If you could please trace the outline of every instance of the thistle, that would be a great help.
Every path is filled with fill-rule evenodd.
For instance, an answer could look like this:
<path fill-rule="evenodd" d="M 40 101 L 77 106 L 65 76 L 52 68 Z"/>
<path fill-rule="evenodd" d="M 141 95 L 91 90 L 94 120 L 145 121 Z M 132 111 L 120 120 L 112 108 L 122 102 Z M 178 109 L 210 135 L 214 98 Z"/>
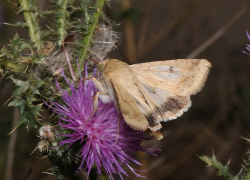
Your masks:
<path fill-rule="evenodd" d="M 147 139 L 142 132 L 135 131 L 128 127 L 121 116 L 119 116 L 113 103 L 107 104 L 99 103 L 97 110 L 93 114 L 93 97 L 97 91 L 92 81 L 84 81 L 83 78 L 77 76 L 74 80 L 77 84 L 70 83 L 66 78 L 68 70 L 77 69 L 74 59 L 79 56 L 79 65 L 81 68 L 87 58 L 95 59 L 97 53 L 103 60 L 107 54 L 119 44 L 120 34 L 112 31 L 113 23 L 107 19 L 103 13 L 103 8 L 110 2 L 107 0 L 99 0 L 93 1 L 89 0 L 75 1 L 64 0 L 51 2 L 50 10 L 43 10 L 37 7 L 37 2 L 28 0 L 19 0 L 19 5 L 17 11 L 23 15 L 23 22 L 19 22 L 14 25 L 27 29 L 27 39 L 21 39 L 17 33 L 9 44 L 0 49 L 0 72 L 4 75 L 9 75 L 14 83 L 17 87 L 13 94 L 9 105 L 17 108 L 20 112 L 20 117 L 16 127 L 24 124 L 29 128 L 36 128 L 40 136 L 40 141 L 36 147 L 42 154 L 47 156 L 52 165 L 51 174 L 60 179 L 80 179 L 75 175 L 75 171 L 86 170 L 89 177 L 90 176 L 92 167 L 96 166 L 97 171 L 101 176 L 102 170 L 113 180 L 113 174 L 119 174 L 121 178 L 128 175 L 123 168 L 125 166 L 129 167 L 136 175 L 142 177 L 131 167 L 131 163 L 142 165 L 132 156 L 139 151 L 141 151 L 153 154 L 153 151 L 141 146 L 141 142 Z M 55 115 L 49 109 L 47 112 L 50 116 L 51 123 L 45 123 L 40 115 L 41 109 L 47 107 L 45 102 L 51 102 Z M 54 83 L 55 77 L 61 74 L 61 68 L 65 70 L 65 74 L 66 83 L 61 79 Z M 46 26 L 40 27 L 38 22 L 45 17 L 46 19 Z M 70 88 L 71 94 L 60 87 Z M 69 41 L 66 40 L 73 34 L 76 36 Z M 57 93 L 56 86 L 63 95 L 59 96 Z M 67 67 L 67 63 L 72 64 L 71 68 Z M 57 119 L 60 114 L 59 126 Z M 51 17 L 46 18 L 47 14 Z M 66 52 L 69 52 L 67 57 Z M 93 50 L 94 54 L 90 53 Z M 80 78 L 79 82 L 76 80 Z"/>
<path fill-rule="evenodd" d="M 102 175 L 101 169 L 113 180 L 113 174 L 119 174 L 122 180 L 122 175 L 128 176 L 128 174 L 124 171 L 123 166 L 127 166 L 137 177 L 145 177 L 136 173 L 136 172 L 130 165 L 132 162 L 138 165 L 143 165 L 133 158 L 133 156 L 140 151 L 149 153 L 154 155 L 152 150 L 147 149 L 141 145 L 142 141 L 150 139 L 144 136 L 143 132 L 136 131 L 130 128 L 125 122 L 121 115 L 119 116 L 113 102 L 106 104 L 99 102 L 97 110 L 93 113 L 94 108 L 93 105 L 93 100 L 94 96 L 97 92 L 97 89 L 91 80 L 84 81 L 82 77 L 77 86 L 69 82 L 64 75 L 71 91 L 71 96 L 67 91 L 62 89 L 58 83 L 55 84 L 62 94 L 62 98 L 66 106 L 55 102 L 51 102 L 53 106 L 52 108 L 55 113 L 61 115 L 59 125 L 63 128 L 70 131 L 71 133 L 59 135 L 64 138 L 59 144 L 60 146 L 67 145 L 67 149 L 70 149 L 74 145 L 80 147 L 78 154 L 82 160 L 77 170 L 79 171 L 85 169 L 89 177 L 91 169 L 96 164 L 97 171 L 100 176 Z"/>

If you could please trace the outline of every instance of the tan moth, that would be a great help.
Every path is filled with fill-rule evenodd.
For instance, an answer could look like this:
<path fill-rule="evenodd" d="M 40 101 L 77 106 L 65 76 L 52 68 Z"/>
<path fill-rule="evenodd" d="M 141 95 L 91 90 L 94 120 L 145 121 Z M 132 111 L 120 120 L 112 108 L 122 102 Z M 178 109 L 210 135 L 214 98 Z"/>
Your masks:
<path fill-rule="evenodd" d="M 211 65 L 206 59 L 183 59 L 160 61 L 129 65 L 117 59 L 107 59 L 102 62 L 100 62 L 98 66 L 101 71 L 100 78 L 99 80 L 93 78 L 94 83 L 99 90 L 96 95 L 94 101 L 94 107 L 97 108 L 98 98 L 102 100 L 105 104 L 113 100 L 118 111 L 123 117 L 126 122 L 132 129 L 142 131 L 150 130 L 155 137 L 161 140 L 162 136 L 158 131 L 162 126 L 159 122 L 172 120 L 182 115 L 191 105 L 190 96 L 199 92 L 203 87 L 209 72 Z"/>

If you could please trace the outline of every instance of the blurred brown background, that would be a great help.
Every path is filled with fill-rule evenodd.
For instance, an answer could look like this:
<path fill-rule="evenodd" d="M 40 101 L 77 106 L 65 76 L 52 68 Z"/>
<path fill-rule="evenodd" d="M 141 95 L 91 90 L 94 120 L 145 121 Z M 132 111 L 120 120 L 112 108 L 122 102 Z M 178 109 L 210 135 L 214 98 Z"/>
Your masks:
<path fill-rule="evenodd" d="M 245 31 L 250 29 L 250 12 L 248 8 L 249 2 L 245 0 L 138 0 L 111 0 L 111 7 L 107 12 L 107 16 L 122 24 L 115 31 L 121 32 L 123 39 L 120 46 L 109 55 L 109 57 L 120 59 L 131 64 L 135 63 L 159 60 L 186 58 L 204 43 L 208 45 L 203 51 L 193 58 L 202 58 L 207 59 L 212 63 L 213 67 L 203 90 L 192 98 L 192 107 L 182 116 L 176 120 L 163 124 L 164 139 L 160 141 L 150 141 L 150 147 L 161 148 L 162 152 L 157 152 L 157 158 L 143 154 L 139 155 L 140 160 L 145 165 L 140 169 L 148 169 L 142 174 L 151 180 L 163 180 L 167 179 L 178 180 L 192 179 L 205 180 L 217 180 L 225 178 L 216 176 L 216 170 L 212 168 L 206 168 L 206 164 L 196 156 L 205 155 L 211 156 L 213 150 L 218 159 L 225 164 L 230 160 L 231 172 L 236 175 L 241 169 L 244 163 L 243 158 L 247 158 L 246 153 L 250 145 L 241 137 L 247 137 L 247 132 L 250 132 L 250 56 L 241 53 L 248 41 Z M 17 129 L 18 133 L 14 148 L 13 179 L 18 180 L 43 180 L 53 179 L 52 177 L 41 173 L 47 170 L 51 166 L 46 159 L 40 159 L 41 155 L 37 152 L 29 156 L 39 140 L 34 130 L 27 131 L 24 125 Z M 13 150 L 13 146 L 8 148 L 10 137 L 6 135 L 10 132 L 14 115 L 14 109 L 3 104 L 9 99 L 14 88 L 13 84 L 7 79 L 2 79 L 0 85 L 0 179 L 4 179 L 6 171 L 6 163 L 12 158 L 6 155 Z M 15 10 L 6 0 L 0 0 L 0 22 L 16 23 L 21 16 L 16 15 Z M 9 42 L 17 31 L 25 37 L 25 30 L 0 24 L 0 47 Z M 141 179 L 131 175 L 128 179 Z M 218 36 L 211 38 L 219 30 Z"/>

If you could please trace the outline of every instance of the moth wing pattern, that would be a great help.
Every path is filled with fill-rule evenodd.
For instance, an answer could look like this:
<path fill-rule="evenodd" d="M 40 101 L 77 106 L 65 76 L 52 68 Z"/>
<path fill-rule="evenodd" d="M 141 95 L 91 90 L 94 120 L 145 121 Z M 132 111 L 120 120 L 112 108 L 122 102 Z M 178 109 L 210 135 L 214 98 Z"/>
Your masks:
<path fill-rule="evenodd" d="M 175 119 L 181 115 L 190 107 L 191 103 L 189 96 L 179 96 L 165 90 L 153 87 L 142 83 L 138 80 L 132 83 L 126 84 L 121 83 L 115 78 L 111 78 L 110 81 L 114 89 L 116 93 L 119 110 L 120 110 L 127 124 L 133 129 L 137 130 L 144 131 L 148 128 L 153 131 L 157 131 L 162 127 L 160 123 L 162 121 L 166 121 L 170 120 Z M 125 88 L 129 86 L 131 88 Z"/>
<path fill-rule="evenodd" d="M 135 130 L 144 131 L 148 128 L 149 124 L 142 112 L 139 109 L 138 105 L 137 105 L 132 97 L 126 89 L 119 83 L 114 79 L 110 79 L 110 81 L 115 91 L 120 93 L 116 93 L 117 101 L 119 108 L 120 111 L 125 121 L 131 128 Z"/>
<path fill-rule="evenodd" d="M 178 60 L 173 60 L 159 61 L 130 65 L 136 75 L 138 80 L 142 83 L 150 86 L 162 89 L 181 96 L 188 96 L 193 95 L 199 92 L 203 87 L 208 75 L 211 64 L 207 60 L 203 59 L 176 59 Z"/>
<path fill-rule="evenodd" d="M 172 93 L 167 90 L 154 87 L 142 83 L 138 86 L 145 96 L 145 99 L 148 104 L 154 104 L 150 106 L 152 107 L 152 109 L 151 114 L 148 116 L 153 116 L 157 121 L 158 122 L 171 120 L 175 119 L 183 114 L 183 112 L 187 111 L 191 105 L 191 103 L 190 96 L 185 96 L 179 95 Z M 158 129 L 152 129 L 151 130 L 155 131 Z"/>

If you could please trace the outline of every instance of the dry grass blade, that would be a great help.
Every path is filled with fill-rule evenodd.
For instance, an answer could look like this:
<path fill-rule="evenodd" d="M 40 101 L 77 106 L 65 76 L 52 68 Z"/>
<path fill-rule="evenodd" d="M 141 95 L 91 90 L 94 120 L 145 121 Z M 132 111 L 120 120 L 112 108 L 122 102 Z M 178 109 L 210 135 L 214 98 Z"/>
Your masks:
<path fill-rule="evenodd" d="M 131 19 L 130 18 L 126 18 L 124 21 L 125 27 L 125 34 L 126 38 L 127 50 L 128 55 L 127 55 L 129 62 L 133 64 L 134 63 L 136 62 L 136 50 L 134 34 L 133 24 Z M 122 3 L 124 10 L 129 10 L 131 6 L 130 4 L 130 0 L 122 0 Z"/>
<path fill-rule="evenodd" d="M 140 33 L 137 48 L 138 46 L 138 52 L 141 52 L 143 49 L 143 47 L 146 35 L 148 23 L 149 21 L 149 15 L 151 8 L 152 4 L 152 0 L 148 0 L 150 1 L 147 1 L 145 12 L 144 12 L 145 14 L 142 21 L 142 25 Z"/>
<path fill-rule="evenodd" d="M 206 41 L 198 48 L 191 53 L 191 54 L 186 57 L 187 59 L 191 59 L 196 57 L 207 48 L 212 44 L 227 31 L 230 27 L 246 13 L 248 9 L 248 7 L 242 7 L 237 13 L 220 29 L 210 38 Z"/>
<path fill-rule="evenodd" d="M 139 57 L 140 58 L 144 56 L 157 44 L 169 33 L 178 25 L 189 15 L 198 7 L 199 7 L 200 4 L 204 2 L 204 0 L 195 0 L 190 4 L 191 5 L 186 8 L 175 18 L 157 34 L 154 37 L 150 42 L 145 45 L 143 51 L 140 52 Z"/>

